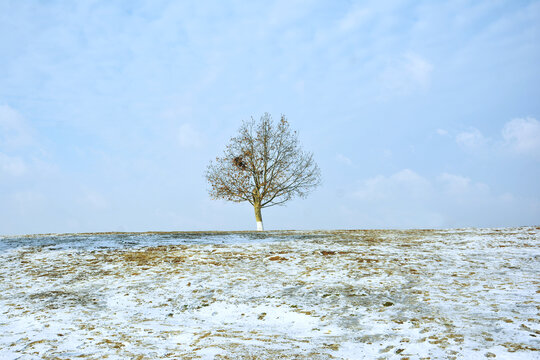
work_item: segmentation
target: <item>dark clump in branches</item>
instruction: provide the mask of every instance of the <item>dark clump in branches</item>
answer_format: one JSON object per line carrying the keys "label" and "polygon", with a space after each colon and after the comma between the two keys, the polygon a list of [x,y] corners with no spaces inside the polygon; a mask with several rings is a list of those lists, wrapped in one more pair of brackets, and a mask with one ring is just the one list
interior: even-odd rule
{"label": "dark clump in branches", "polygon": [[300,147],[296,133],[290,130],[288,121],[283,115],[278,123],[274,123],[269,114],[265,113],[257,123],[252,117],[250,121],[244,121],[237,136],[232,138],[226,148],[222,157],[217,157],[215,161],[210,163],[207,169],[206,177],[211,187],[209,193],[213,199],[223,199],[236,202],[247,201],[254,206],[257,222],[261,222],[260,209],[266,207],[282,204],[295,197],[304,197],[313,189],[320,184],[320,171],[311,154],[303,151]]}
{"label": "dark clump in branches", "polygon": [[238,156],[233,159],[233,163],[238,169],[243,171],[248,169],[246,163],[243,161],[243,157],[242,156]]}

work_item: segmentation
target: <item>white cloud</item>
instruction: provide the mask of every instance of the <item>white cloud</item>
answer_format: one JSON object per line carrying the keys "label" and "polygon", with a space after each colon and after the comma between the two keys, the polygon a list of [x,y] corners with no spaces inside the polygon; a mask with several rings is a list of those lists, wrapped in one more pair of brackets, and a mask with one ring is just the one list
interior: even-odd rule
{"label": "white cloud", "polygon": [[540,156],[540,122],[534,118],[529,117],[525,118],[516,118],[506,123],[502,130],[502,135],[506,145],[514,152],[522,154],[526,154]]}
{"label": "white cloud", "polygon": [[507,226],[517,223],[530,222],[540,210],[531,210],[524,216],[523,209],[529,209],[539,200],[532,198],[520,198],[508,192],[497,194],[493,193],[488,185],[459,174],[444,173],[433,177],[425,177],[409,169],[405,169],[389,176],[381,175],[363,181],[351,196],[367,227],[407,227],[411,228],[426,227],[485,226]]}
{"label": "white cloud", "polygon": [[403,55],[399,58],[391,62],[383,71],[381,75],[381,80],[386,91],[390,91],[400,94],[407,94],[417,90],[423,90],[429,87],[431,79],[431,74],[434,66],[428,61],[419,55],[414,53],[408,53]]}
{"label": "white cloud", "polygon": [[370,17],[372,13],[369,9],[365,8],[354,8],[345,15],[339,22],[339,29],[342,31],[348,31],[352,30],[356,28],[366,21]]}
{"label": "white cloud", "polygon": [[456,137],[456,142],[461,146],[465,148],[472,149],[477,149],[481,147],[486,144],[487,140],[483,135],[478,129],[472,129],[469,131],[459,133]]}
{"label": "white cloud", "polygon": [[360,187],[360,189],[355,192],[355,196],[365,200],[390,199],[395,198],[397,194],[401,197],[405,196],[411,198],[425,198],[431,191],[431,185],[428,180],[409,169],[404,169],[388,177],[381,175],[365,180]]}
{"label": "white cloud", "polygon": [[404,68],[410,80],[414,83],[423,87],[428,87],[431,77],[431,73],[433,69],[433,65],[425,59],[418,55],[410,53],[404,56]]}
{"label": "white cloud", "polygon": [[352,165],[352,160],[344,155],[339,153],[339,154],[336,155],[336,160],[340,163],[347,165]]}
{"label": "white cloud", "polygon": [[361,214],[362,220],[368,227],[387,228],[435,227],[440,226],[442,222],[441,215],[429,207],[430,200],[433,196],[433,188],[431,183],[425,178],[410,169],[405,169],[389,176],[380,175],[366,180],[361,183],[358,189],[353,195],[356,204],[362,209]]}
{"label": "white cloud", "polygon": [[13,206],[13,210],[20,216],[28,216],[34,213],[38,209],[42,209],[44,204],[46,203],[46,197],[42,193],[32,190],[22,190],[11,194],[10,199],[10,206]]}
{"label": "white cloud", "polygon": [[460,133],[456,135],[455,139],[458,145],[466,149],[477,151],[482,149],[494,152],[500,151],[523,155],[540,157],[540,121],[528,116],[527,118],[518,118],[508,121],[504,126],[501,131],[502,138],[490,139],[484,136],[481,131],[475,128]]}
{"label": "white cloud", "polygon": [[504,193],[499,196],[499,199],[505,202],[511,203],[512,202],[516,200],[516,198],[513,194],[509,193]]}
{"label": "white cloud", "polygon": [[27,166],[25,162],[21,158],[17,157],[12,157],[2,153],[0,153],[0,173],[5,174],[9,176],[19,176],[24,174],[27,170]]}
{"label": "white cloud", "polygon": [[437,178],[445,185],[447,191],[452,194],[460,194],[466,191],[469,187],[471,182],[470,178],[452,174],[444,173]]}
{"label": "white cloud", "polygon": [[43,158],[48,154],[42,147],[35,129],[31,125],[19,112],[8,105],[0,105],[0,173],[12,176],[20,176],[32,174],[35,180],[37,176],[49,175],[57,171],[57,167]]}
{"label": "white cloud", "polygon": [[448,135],[448,131],[444,129],[437,129],[436,132],[438,135],[443,136],[444,136]]}
{"label": "white cloud", "polygon": [[80,199],[83,204],[89,206],[94,209],[99,209],[101,210],[107,208],[109,205],[109,203],[105,197],[100,193],[94,190],[89,189],[85,188]]}
{"label": "white cloud", "polygon": [[180,146],[184,148],[198,148],[202,146],[203,142],[201,134],[188,123],[183,123],[180,127],[178,131],[178,141]]}
{"label": "white cloud", "polygon": [[9,149],[13,149],[31,145],[34,144],[33,130],[31,128],[26,122],[22,115],[8,105],[0,105],[0,148]]}
{"label": "white cloud", "polygon": [[442,185],[442,190],[448,194],[455,196],[462,196],[474,194],[480,194],[485,193],[489,191],[489,187],[485,184],[478,182],[474,183],[470,178],[459,175],[452,174],[446,173],[442,173],[437,179]]}

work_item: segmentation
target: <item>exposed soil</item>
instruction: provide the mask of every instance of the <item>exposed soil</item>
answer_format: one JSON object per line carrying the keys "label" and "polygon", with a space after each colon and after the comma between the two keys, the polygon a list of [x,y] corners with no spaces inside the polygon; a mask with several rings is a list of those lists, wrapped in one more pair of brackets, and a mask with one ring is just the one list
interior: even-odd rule
{"label": "exposed soil", "polygon": [[[417,230],[403,231],[337,231],[242,233],[176,233],[55,235],[1,238],[4,246],[0,251],[0,359],[157,359],[469,359],[473,358],[540,359],[540,227],[508,229]],[[109,246],[104,240],[123,241]]]}

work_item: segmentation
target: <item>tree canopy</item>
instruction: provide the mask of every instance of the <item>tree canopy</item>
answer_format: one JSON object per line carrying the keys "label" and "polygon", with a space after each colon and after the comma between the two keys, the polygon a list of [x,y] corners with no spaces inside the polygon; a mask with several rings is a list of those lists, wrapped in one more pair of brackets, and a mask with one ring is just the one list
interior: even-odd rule
{"label": "tree canopy", "polygon": [[237,136],[231,138],[222,156],[217,158],[208,165],[206,177],[211,187],[209,191],[210,195],[213,199],[222,199],[235,202],[247,201],[254,206],[257,220],[261,222],[260,209],[266,207],[283,204],[295,197],[305,197],[311,191],[320,184],[320,170],[313,158],[313,154],[303,151],[300,147],[296,131],[291,131],[287,118],[282,115],[279,122],[275,123],[269,114],[265,113],[258,121],[251,119],[242,123]]}

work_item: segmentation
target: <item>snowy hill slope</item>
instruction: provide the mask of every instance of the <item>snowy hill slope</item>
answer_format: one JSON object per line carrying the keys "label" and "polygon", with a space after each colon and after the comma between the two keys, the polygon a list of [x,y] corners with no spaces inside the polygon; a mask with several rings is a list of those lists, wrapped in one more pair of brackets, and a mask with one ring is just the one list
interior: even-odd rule
{"label": "snowy hill slope", "polygon": [[397,231],[386,230],[243,233],[173,233],[53,235],[0,238],[0,359],[102,358],[115,359],[246,359],[459,359],[540,359],[540,227],[501,229],[421,230]]}

